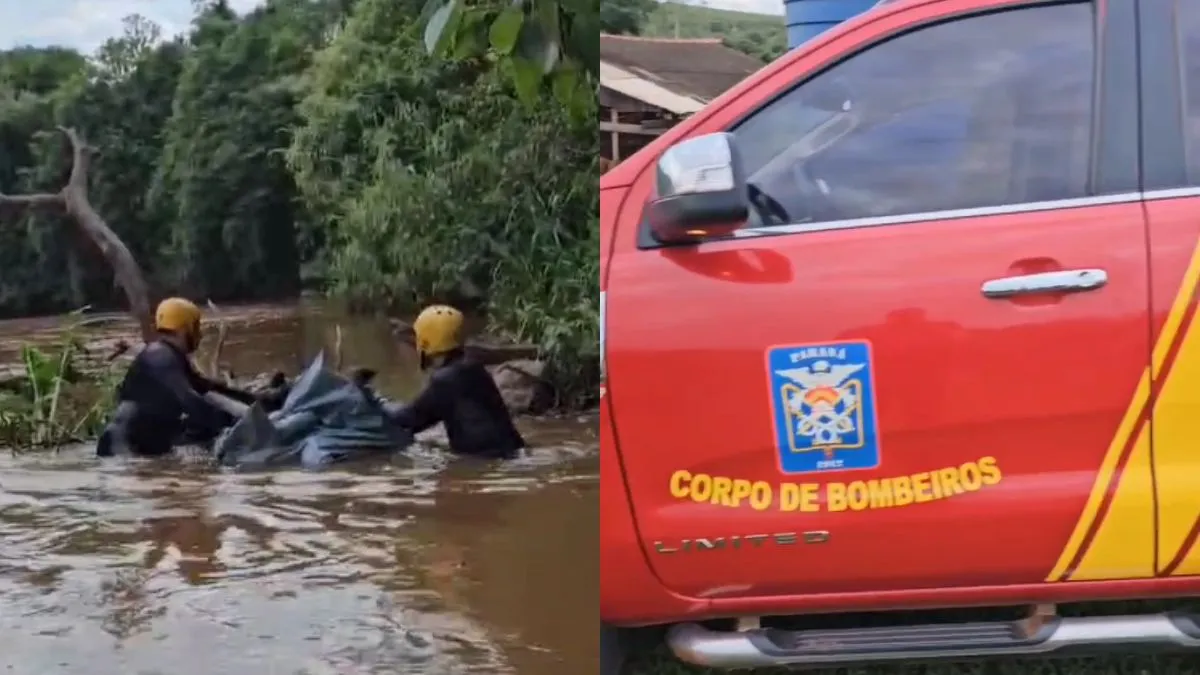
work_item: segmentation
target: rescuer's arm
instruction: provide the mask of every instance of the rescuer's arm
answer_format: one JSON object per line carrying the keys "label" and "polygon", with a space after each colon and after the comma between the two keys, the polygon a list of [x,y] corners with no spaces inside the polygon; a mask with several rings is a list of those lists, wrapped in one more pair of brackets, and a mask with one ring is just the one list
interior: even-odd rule
{"label": "rescuer's arm", "polygon": [[270,381],[268,388],[264,392],[257,394],[238,388],[208,377],[197,371],[190,363],[188,369],[188,377],[193,389],[202,395],[211,392],[216,393],[240,403],[249,406],[259,402],[269,412],[280,408],[290,389],[286,377],[280,372],[276,372]]}
{"label": "rescuer's arm", "polygon": [[203,398],[203,394],[194,387],[185,363],[168,349],[147,348],[145,363],[149,376],[158,381],[183,410],[189,420],[189,426],[213,432],[217,431],[224,426],[225,414]]}
{"label": "rescuer's arm", "polygon": [[393,404],[385,407],[388,416],[394,424],[414,434],[424,431],[443,421],[444,411],[448,409],[453,393],[449,383],[435,374],[427,385],[414,400],[406,404]]}
{"label": "rescuer's arm", "polygon": [[225,384],[221,382],[199,375],[205,384],[206,391],[211,391],[222,395],[244,404],[248,405],[252,405],[259,399],[254,394]]}

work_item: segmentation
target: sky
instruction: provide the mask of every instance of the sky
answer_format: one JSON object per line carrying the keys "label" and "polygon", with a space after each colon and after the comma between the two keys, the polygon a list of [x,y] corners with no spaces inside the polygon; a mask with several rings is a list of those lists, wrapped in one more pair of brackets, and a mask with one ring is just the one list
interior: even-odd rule
{"label": "sky", "polygon": [[767,14],[784,15],[784,6],[782,0],[707,0],[703,1],[697,0],[683,0],[688,4],[703,5],[719,9],[726,9]]}
{"label": "sky", "polygon": [[[106,39],[122,32],[121,19],[131,14],[141,14],[161,26],[165,36],[185,32],[192,13],[192,0],[0,0],[0,50],[26,44],[37,46],[56,45],[68,46],[90,53]],[[703,4],[711,7],[778,14],[782,13],[782,0],[690,0],[690,4]],[[260,0],[231,0],[230,4],[240,12],[259,4]]]}
{"label": "sky", "polygon": [[[191,0],[0,0],[0,50],[24,44],[37,46],[58,45],[73,47],[85,52],[93,52],[105,39],[122,33],[121,19],[131,14],[141,14],[159,25],[167,36],[185,32],[192,13]],[[229,4],[240,12],[259,4],[259,0],[231,0]]]}

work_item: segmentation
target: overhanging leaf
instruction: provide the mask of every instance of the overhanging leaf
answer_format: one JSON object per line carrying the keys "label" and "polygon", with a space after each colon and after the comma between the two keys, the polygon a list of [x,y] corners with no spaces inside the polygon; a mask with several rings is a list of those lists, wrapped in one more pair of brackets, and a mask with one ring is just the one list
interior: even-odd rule
{"label": "overhanging leaf", "polygon": [[492,47],[496,52],[505,55],[511,54],[516,46],[522,27],[525,22],[524,13],[520,7],[510,5],[497,17],[490,27],[489,40]]}
{"label": "overhanging leaf", "polygon": [[564,65],[564,67],[556,72],[553,77],[551,85],[554,96],[562,105],[566,106],[570,105],[578,87],[579,77],[577,70],[572,66]]}
{"label": "overhanging leaf", "polygon": [[599,41],[597,37],[600,31],[600,26],[594,15],[582,13],[572,16],[570,20],[571,26],[568,36],[563,39],[569,41],[568,52],[575,56],[579,59],[580,65],[594,76],[598,75],[599,67]]}
{"label": "overhanging leaf", "polygon": [[431,54],[439,54],[443,52],[453,35],[453,22],[457,15],[457,0],[449,0],[434,12],[426,26],[424,33],[424,40],[427,51]]}
{"label": "overhanging leaf", "polygon": [[543,33],[549,40],[556,42],[561,42],[560,10],[558,2],[554,0],[537,0],[535,8],[535,13]]}
{"label": "overhanging leaf", "polygon": [[472,57],[485,50],[487,38],[486,31],[484,24],[485,14],[479,11],[467,11],[461,18],[455,34],[452,56],[456,61]]}
{"label": "overhanging leaf", "polygon": [[552,87],[555,98],[568,112],[574,123],[595,125],[594,119],[588,119],[595,109],[589,104],[595,95],[583,73],[575,63],[567,61],[553,74]]}
{"label": "overhanging leaf", "polygon": [[520,57],[512,57],[511,64],[514,86],[519,99],[527,106],[531,107],[537,104],[539,90],[543,75],[540,64]]}
{"label": "overhanging leaf", "polygon": [[521,28],[516,51],[517,56],[533,63],[539,64],[543,75],[552,72],[560,59],[560,46],[556,40],[550,39],[540,23],[532,21],[526,21]]}

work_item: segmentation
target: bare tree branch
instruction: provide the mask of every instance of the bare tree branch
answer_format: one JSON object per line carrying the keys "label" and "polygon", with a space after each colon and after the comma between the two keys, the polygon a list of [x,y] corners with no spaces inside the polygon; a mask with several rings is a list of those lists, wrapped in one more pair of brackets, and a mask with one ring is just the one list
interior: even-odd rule
{"label": "bare tree branch", "polygon": [[35,208],[42,208],[51,206],[64,207],[65,203],[61,193],[57,194],[49,194],[7,195],[0,192],[0,204],[6,204],[20,207]]}
{"label": "bare tree branch", "polygon": [[144,340],[148,341],[154,338],[155,334],[151,311],[150,296],[143,272],[127,246],[108,226],[88,201],[88,176],[90,149],[75,129],[58,127],[71,144],[72,164],[67,184],[56,194],[0,195],[0,205],[27,208],[61,207],[74,219],[81,229],[97,247],[112,269],[116,283],[121,287],[129,305],[129,310],[139,325]]}

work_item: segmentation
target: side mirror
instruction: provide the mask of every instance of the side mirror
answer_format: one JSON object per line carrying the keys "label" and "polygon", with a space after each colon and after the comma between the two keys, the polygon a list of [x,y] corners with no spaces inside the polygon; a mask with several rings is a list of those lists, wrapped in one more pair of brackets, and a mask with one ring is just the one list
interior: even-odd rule
{"label": "side mirror", "polygon": [[649,206],[650,231],[658,242],[667,244],[692,243],[727,235],[744,225],[749,213],[747,185],[743,167],[731,134],[715,133],[690,139],[673,146],[664,152],[657,164],[656,194]]}

